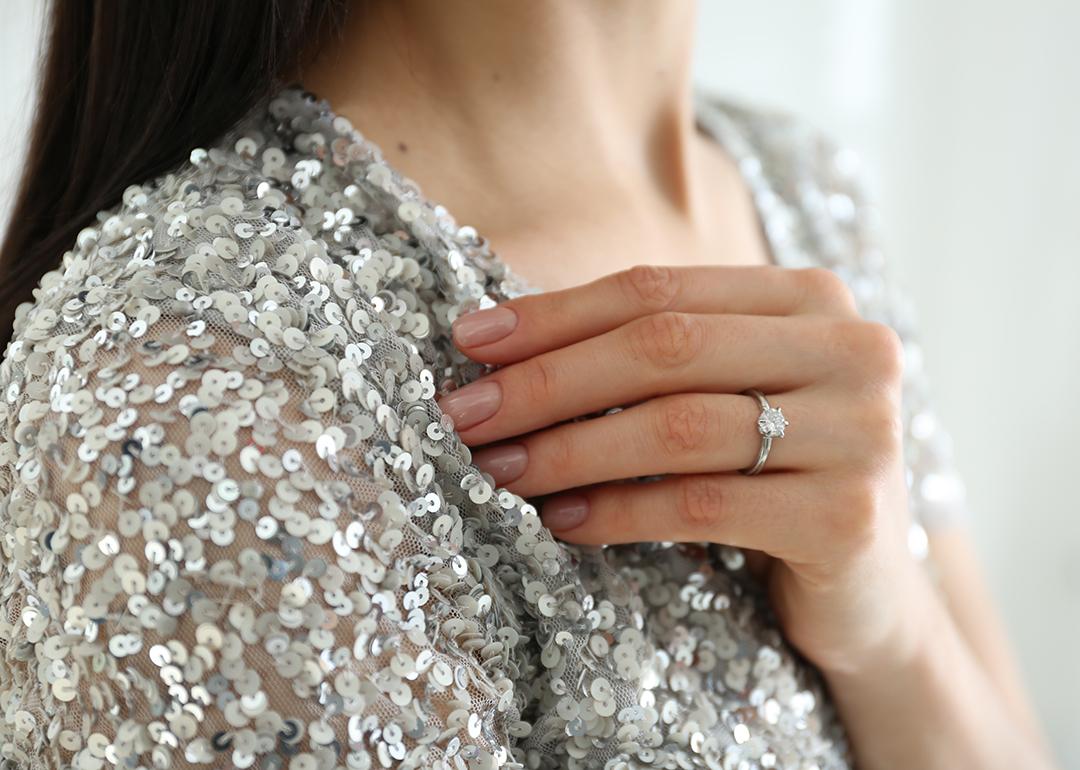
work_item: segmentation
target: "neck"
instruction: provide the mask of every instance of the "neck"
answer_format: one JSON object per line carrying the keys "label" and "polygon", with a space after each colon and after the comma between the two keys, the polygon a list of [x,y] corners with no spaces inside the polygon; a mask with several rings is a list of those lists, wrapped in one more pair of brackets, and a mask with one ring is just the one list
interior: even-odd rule
{"label": "neck", "polygon": [[625,214],[656,209],[657,197],[676,215],[695,223],[707,220],[706,192],[690,172],[701,149],[694,121],[690,70],[694,15],[692,0],[641,2],[626,0],[489,4],[462,0],[374,0],[357,3],[339,35],[321,44],[298,78],[383,149],[389,162],[417,180],[431,198],[448,203],[460,220],[489,230],[515,227],[505,217],[508,200],[535,222],[536,216],[564,215],[569,207],[582,218],[615,202]]}

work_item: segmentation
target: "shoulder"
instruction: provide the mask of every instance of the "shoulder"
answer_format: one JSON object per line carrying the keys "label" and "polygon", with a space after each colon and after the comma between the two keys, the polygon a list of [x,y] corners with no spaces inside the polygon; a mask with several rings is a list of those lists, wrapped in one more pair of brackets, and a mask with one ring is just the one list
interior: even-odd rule
{"label": "shoulder", "polygon": [[[301,258],[320,247],[270,177],[234,150],[215,145],[209,149],[197,148],[171,171],[129,186],[114,206],[99,211],[94,223],[80,231],[71,247],[41,280],[33,301],[18,308],[13,340],[17,354],[20,340],[32,344],[50,333],[67,332],[79,336],[92,336],[98,332],[142,336],[145,327],[134,317],[127,320],[136,325],[120,329],[118,313],[137,317],[140,308],[156,304],[179,317],[200,314],[206,304],[226,299],[219,292],[240,292],[254,289],[263,273],[294,274]],[[202,292],[210,299],[196,300]]]}
{"label": "shoulder", "polygon": [[92,366],[99,351],[144,349],[161,345],[182,345],[192,352],[224,351],[224,340],[238,367],[258,363],[268,369],[292,363],[293,370],[329,363],[330,349],[362,334],[381,338],[412,330],[419,337],[426,326],[416,305],[403,309],[387,298],[385,314],[375,295],[394,274],[396,292],[411,292],[422,279],[407,233],[384,231],[377,236],[355,212],[364,208],[363,192],[319,184],[319,150],[298,150],[286,142],[295,137],[266,128],[267,112],[259,111],[255,122],[242,120],[215,142],[196,148],[170,171],[128,187],[114,206],[100,211],[40,281],[33,300],[18,307],[13,335],[0,366],[2,385],[58,361],[58,351],[72,351],[75,365]]}
{"label": "shoulder", "polygon": [[[171,171],[128,187],[114,206],[101,211],[39,283],[33,302],[20,306],[14,332],[0,365],[0,457],[31,475],[0,482],[0,494],[21,483],[37,486],[52,483],[35,475],[52,465],[97,460],[106,444],[119,461],[127,451],[113,439],[183,420],[223,400],[258,406],[259,394],[270,394],[258,418],[289,421],[292,441],[322,441],[310,418],[328,413],[348,419],[388,369],[404,381],[418,379],[428,352],[426,307],[416,300],[416,284],[424,281],[405,234],[387,230],[378,235],[355,219],[336,186],[318,185],[318,151],[293,152],[278,133],[260,131],[262,124],[240,124],[217,141],[196,149]],[[107,427],[101,420],[116,413],[118,423]]]}
{"label": "shoulder", "polygon": [[833,270],[850,286],[863,314],[894,325],[906,325],[911,309],[881,245],[879,212],[868,187],[860,155],[814,122],[792,112],[745,102],[728,96],[701,91],[702,117],[735,157],[751,191],[778,263],[788,267],[823,267]]}
{"label": "shoulder", "polygon": [[854,149],[812,120],[795,112],[764,104],[754,103],[724,94],[702,90],[700,96],[705,114],[720,119],[728,125],[728,132],[737,134],[742,145],[740,155],[753,157],[778,190],[785,191],[809,182],[821,187],[855,189],[865,194],[864,176],[860,156]]}
{"label": "shoulder", "polygon": [[192,296],[212,273],[214,285],[238,290],[250,288],[253,276],[248,268],[263,244],[252,250],[244,235],[249,228],[275,240],[295,240],[295,235],[272,218],[273,200],[265,205],[248,194],[250,175],[234,176],[232,182],[225,182],[217,167],[204,158],[205,150],[195,149],[190,160],[153,179],[127,187],[116,205],[98,212],[95,222],[79,231],[76,240],[40,281],[33,301],[19,305],[8,358],[17,358],[53,335],[61,335],[68,346],[77,339],[101,335],[143,337],[152,318],[144,308],[160,306],[181,317],[198,312]]}
{"label": "shoulder", "polygon": [[[130,185],[113,207],[102,210],[41,280],[33,301],[18,307],[12,343],[5,355],[17,358],[27,347],[55,334],[81,338],[145,335],[153,305],[176,319],[198,318],[276,339],[272,315],[306,325],[310,309],[325,310],[331,317],[347,303],[378,305],[377,294],[393,279],[395,293],[414,293],[429,277],[417,266],[423,248],[396,221],[397,209],[386,204],[388,186],[399,181],[368,146],[351,140],[348,126],[308,93],[292,87],[267,95],[218,138],[194,149],[168,172]],[[396,311],[381,318],[405,331],[427,329],[421,314]],[[237,307],[260,311],[266,327]]]}

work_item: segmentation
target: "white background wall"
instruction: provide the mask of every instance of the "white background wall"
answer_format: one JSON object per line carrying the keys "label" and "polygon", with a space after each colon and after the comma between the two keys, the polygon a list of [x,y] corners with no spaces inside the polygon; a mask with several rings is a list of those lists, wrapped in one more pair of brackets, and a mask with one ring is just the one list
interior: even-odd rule
{"label": "white background wall", "polygon": [[[701,0],[697,61],[700,80],[735,95],[794,111],[817,123],[861,154],[883,216],[886,245],[920,315],[927,364],[942,420],[950,430],[976,515],[975,533],[995,593],[1002,606],[1039,709],[1064,767],[1080,767],[1080,513],[1075,491],[1080,381],[1080,150],[1080,3],[1061,0],[760,0]],[[0,223],[2,228],[28,110],[38,3],[28,0],[0,0]]]}

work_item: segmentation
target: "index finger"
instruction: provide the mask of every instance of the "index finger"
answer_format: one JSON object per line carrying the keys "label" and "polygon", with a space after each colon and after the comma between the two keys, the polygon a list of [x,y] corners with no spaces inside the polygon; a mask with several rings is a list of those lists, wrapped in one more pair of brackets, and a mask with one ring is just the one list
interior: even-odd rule
{"label": "index finger", "polygon": [[742,265],[664,266],[640,264],[577,286],[516,297],[491,308],[468,313],[454,320],[452,327],[454,343],[471,358],[484,363],[503,364],[521,360],[605,333],[642,316],[665,311],[762,315],[790,315],[818,312],[855,314],[854,299],[841,278],[827,268],[786,268],[775,265]]}

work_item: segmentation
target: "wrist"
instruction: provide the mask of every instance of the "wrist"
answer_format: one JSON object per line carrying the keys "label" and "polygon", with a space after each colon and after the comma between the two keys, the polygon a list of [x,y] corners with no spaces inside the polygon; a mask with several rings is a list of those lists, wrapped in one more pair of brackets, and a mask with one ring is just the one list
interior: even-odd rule
{"label": "wrist", "polygon": [[830,684],[849,686],[868,677],[877,683],[890,674],[902,676],[927,667],[937,647],[933,641],[941,639],[951,619],[929,577],[921,565],[912,561],[902,578],[893,580],[894,592],[886,599],[895,605],[895,615],[890,630],[855,654],[850,655],[833,665],[822,668],[822,672]]}
{"label": "wrist", "polygon": [[909,766],[930,769],[966,767],[997,768],[1033,767],[1050,768],[1054,765],[1027,735],[1012,729],[1015,720],[967,646],[946,607],[927,578],[920,591],[926,591],[912,618],[912,632],[859,665],[822,672],[851,739],[858,765],[868,770]]}

